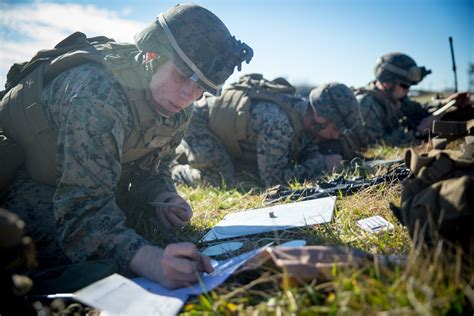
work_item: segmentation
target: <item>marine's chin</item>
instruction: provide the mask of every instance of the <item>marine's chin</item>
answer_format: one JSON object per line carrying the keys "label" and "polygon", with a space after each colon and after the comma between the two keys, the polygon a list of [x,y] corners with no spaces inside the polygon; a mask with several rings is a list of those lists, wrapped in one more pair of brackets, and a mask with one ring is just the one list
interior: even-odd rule
{"label": "marine's chin", "polygon": [[153,109],[160,114],[160,115],[165,117],[169,117],[173,115],[179,111],[179,110],[175,112],[173,108],[170,109],[174,111],[170,111],[169,109],[154,101],[153,102]]}

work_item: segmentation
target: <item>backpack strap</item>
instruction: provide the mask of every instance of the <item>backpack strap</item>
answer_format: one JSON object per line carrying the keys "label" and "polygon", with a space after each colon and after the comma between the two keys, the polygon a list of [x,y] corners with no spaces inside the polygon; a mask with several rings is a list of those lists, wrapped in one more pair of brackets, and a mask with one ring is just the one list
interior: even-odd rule
{"label": "backpack strap", "polygon": [[251,103],[251,99],[246,95],[246,91],[242,90],[227,90],[222,96],[215,99],[213,106],[210,107],[209,112],[209,127],[223,142],[232,157],[239,158],[243,155],[239,143],[240,140],[244,140],[247,136],[246,132],[248,127],[248,113]]}

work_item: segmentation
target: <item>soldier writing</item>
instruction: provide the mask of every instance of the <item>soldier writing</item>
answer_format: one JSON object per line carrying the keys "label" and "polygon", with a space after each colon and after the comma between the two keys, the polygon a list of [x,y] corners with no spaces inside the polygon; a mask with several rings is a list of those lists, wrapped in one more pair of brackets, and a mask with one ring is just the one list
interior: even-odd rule
{"label": "soldier writing", "polygon": [[[243,61],[249,62],[253,53],[250,47],[234,38],[220,19],[205,8],[192,4],[175,6],[159,16],[153,23],[135,36],[136,44],[121,44],[99,37],[90,40],[88,45],[69,52],[37,68],[9,91],[2,100],[0,122],[4,133],[23,147],[26,166],[17,172],[4,201],[5,206],[26,221],[39,250],[38,261],[43,267],[83,262],[100,258],[111,258],[122,274],[132,272],[174,289],[197,282],[197,272],[212,271],[209,259],[197,251],[192,243],[169,244],[164,250],[155,246],[126,224],[127,216],[133,216],[125,205],[127,201],[135,201],[145,208],[152,202],[158,203],[154,211],[164,227],[182,228],[192,217],[191,206],[177,193],[170,176],[169,163],[174,156],[174,150],[180,142],[191,116],[191,104],[202,96],[203,92],[217,93],[225,81]],[[56,49],[81,42],[81,33],[76,33],[58,45]]]}

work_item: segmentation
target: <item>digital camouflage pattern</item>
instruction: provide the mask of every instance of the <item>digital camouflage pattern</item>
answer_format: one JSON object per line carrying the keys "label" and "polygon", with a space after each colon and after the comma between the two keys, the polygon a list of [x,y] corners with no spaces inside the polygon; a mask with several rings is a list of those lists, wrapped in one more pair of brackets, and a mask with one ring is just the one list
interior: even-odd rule
{"label": "digital camouflage pattern", "polygon": [[[235,39],[221,20],[211,12],[197,4],[178,4],[165,12],[146,28],[135,36],[136,46],[145,52],[154,52],[172,59],[182,72],[189,77],[196,76],[197,83],[206,91],[215,94],[220,90],[208,84],[203,76],[214,85],[221,86],[233,72],[236,65],[239,71],[244,60],[248,64],[253,56],[253,51],[249,46]],[[202,73],[202,75],[191,69],[189,63],[183,59],[171,42],[165,28],[169,28],[170,32],[179,48]]]}
{"label": "digital camouflage pattern", "polygon": [[367,138],[366,131],[362,124],[359,104],[353,91],[343,83],[333,82],[320,85],[311,91],[309,98],[310,103],[314,111],[323,117],[332,121],[341,131],[339,138],[334,140],[323,140],[319,141],[320,151],[324,154],[340,154],[344,159],[349,160],[359,155],[362,148],[367,147]]}
{"label": "digital camouflage pattern", "polygon": [[[249,171],[258,176],[263,185],[269,186],[280,183],[285,183],[294,179],[301,181],[312,178],[324,171],[325,167],[322,155],[318,151],[317,145],[312,142],[310,135],[303,134],[299,148],[293,148],[292,141],[294,132],[289,117],[277,104],[267,101],[259,101],[252,104],[250,110],[250,125],[247,140],[240,142],[243,158],[235,161],[230,156],[221,140],[210,131],[208,127],[209,107],[214,98],[209,96],[195,103],[194,114],[178,153],[186,156],[185,163],[174,166],[172,172],[174,181],[195,185],[201,182],[219,186],[224,181],[231,185],[235,179],[236,171]],[[293,106],[298,112],[302,121],[307,110],[308,104],[307,100],[302,99]],[[178,157],[179,162],[182,157]]]}
{"label": "digital camouflage pattern", "polygon": [[[187,110],[168,118],[156,114],[155,125],[144,132],[145,147],[158,147],[138,160],[121,164],[123,142],[133,129],[133,118],[128,98],[120,85],[113,76],[98,64],[85,64],[64,72],[53,80],[42,92],[43,110],[50,126],[58,134],[57,173],[57,186],[48,186],[31,180],[25,170],[17,176],[6,199],[6,206],[27,222],[29,231],[41,251],[38,259],[42,267],[106,258],[113,258],[122,272],[126,271],[128,264],[138,249],[149,243],[133,229],[126,226],[126,219],[134,210],[124,206],[133,201],[137,208],[149,208],[146,203],[155,199],[158,194],[165,191],[175,192],[168,166],[174,155],[174,150],[181,140],[190,116]],[[173,128],[178,131],[174,137],[161,137],[163,128]]]}
{"label": "digital camouflage pattern", "polygon": [[223,142],[232,158],[237,159],[242,159],[242,153],[240,142],[247,140],[250,123],[250,108],[252,103],[256,103],[260,100],[264,100],[277,104],[288,116],[292,125],[293,131],[293,140],[295,148],[299,147],[298,140],[300,138],[304,128],[301,116],[297,110],[293,109],[293,104],[300,102],[302,99],[294,95],[295,89],[287,81],[282,78],[278,78],[271,81],[267,80],[260,74],[254,74],[241,75],[238,82],[232,83],[221,96],[215,99],[209,105],[208,126],[211,131]]}
{"label": "digital camouflage pattern", "polygon": [[309,100],[314,111],[320,115],[332,121],[341,129],[351,129],[356,128],[355,126],[360,120],[359,104],[352,90],[342,83],[334,82],[323,84],[312,90],[309,97]]}
{"label": "digital camouflage pattern", "polygon": [[392,145],[399,145],[409,143],[414,139],[414,132],[422,119],[430,115],[420,104],[411,100],[407,97],[397,102],[376,87],[374,81],[366,87],[357,91],[357,97],[359,101],[362,119],[370,143],[382,141],[387,144]]}

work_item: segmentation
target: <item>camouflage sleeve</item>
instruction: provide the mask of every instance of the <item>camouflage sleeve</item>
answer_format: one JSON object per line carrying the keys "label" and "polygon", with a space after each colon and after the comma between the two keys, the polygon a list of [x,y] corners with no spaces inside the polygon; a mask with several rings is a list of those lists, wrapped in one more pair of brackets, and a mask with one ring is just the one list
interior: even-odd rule
{"label": "camouflage sleeve", "polygon": [[430,114],[427,109],[424,108],[421,104],[406,97],[402,100],[402,104],[401,108],[404,115],[407,119],[406,125],[410,130],[415,130],[420,123],[424,118],[429,116]]}
{"label": "camouflage sleeve", "polygon": [[299,164],[293,164],[291,160],[293,129],[289,119],[285,113],[275,104],[267,102],[260,102],[251,108],[251,126],[252,132],[256,134],[257,163],[259,175],[267,187],[279,183],[285,183],[294,179],[300,181],[314,177],[315,174],[321,171],[322,166],[320,157],[312,157]]}
{"label": "camouflage sleeve", "polygon": [[58,182],[53,201],[59,240],[67,256],[74,262],[80,262],[91,259],[107,257],[115,259],[122,271],[126,270],[128,264],[139,248],[148,243],[133,230],[125,226],[126,216],[116,203],[115,195],[121,172],[121,151],[125,136],[131,130],[132,122],[126,96],[117,82],[98,65],[86,64],[63,73],[50,83],[43,93],[43,100],[52,118],[52,124],[58,129],[58,145],[57,162]]}
{"label": "camouflage sleeve", "polygon": [[365,95],[359,100],[362,118],[366,134],[369,139],[368,143],[375,143],[382,142],[392,145],[397,145],[409,141],[410,137],[404,130],[402,126],[391,131],[385,131],[384,120],[385,112],[383,109],[383,105],[374,97],[370,95]]}
{"label": "camouflage sleeve", "polygon": [[370,138],[374,141],[382,140],[386,133],[383,125],[383,121],[385,113],[383,109],[383,105],[378,102],[375,97],[369,95],[365,95],[359,100],[362,118],[363,121]]}

